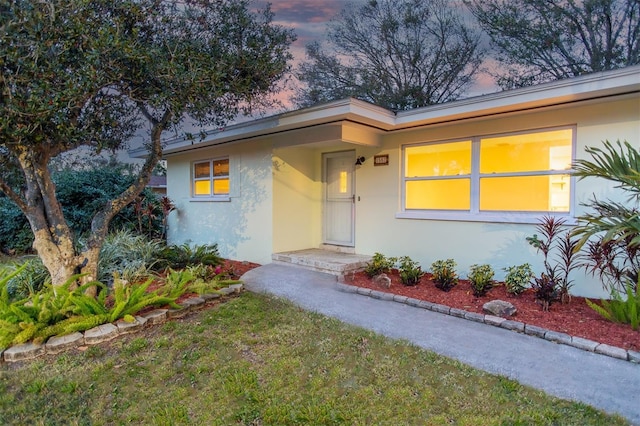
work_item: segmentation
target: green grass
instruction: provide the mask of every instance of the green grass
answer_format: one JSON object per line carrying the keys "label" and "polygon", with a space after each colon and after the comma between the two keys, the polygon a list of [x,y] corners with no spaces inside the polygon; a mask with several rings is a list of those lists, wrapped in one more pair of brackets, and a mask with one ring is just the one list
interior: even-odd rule
{"label": "green grass", "polygon": [[320,315],[306,312],[278,299],[247,293],[215,308],[97,346],[21,364],[6,364],[0,367],[0,424],[65,424],[240,425],[443,425],[606,425],[626,424],[621,418],[610,417],[585,405],[556,399],[507,379],[482,372],[401,341],[391,340]]}

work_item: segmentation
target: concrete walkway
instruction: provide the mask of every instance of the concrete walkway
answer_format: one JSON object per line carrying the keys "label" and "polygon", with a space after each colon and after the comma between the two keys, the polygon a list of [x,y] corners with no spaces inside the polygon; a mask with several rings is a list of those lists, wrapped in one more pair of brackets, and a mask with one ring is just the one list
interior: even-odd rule
{"label": "concrete walkway", "polygon": [[502,375],[561,398],[579,401],[611,413],[619,414],[635,424],[640,426],[640,365],[503,329],[390,301],[384,301],[356,294],[338,291],[335,276],[283,265],[270,264],[249,271],[242,278],[248,291],[272,294],[289,300],[302,308],[336,318],[347,323],[369,329],[388,337],[408,340],[419,346],[488,372]]}

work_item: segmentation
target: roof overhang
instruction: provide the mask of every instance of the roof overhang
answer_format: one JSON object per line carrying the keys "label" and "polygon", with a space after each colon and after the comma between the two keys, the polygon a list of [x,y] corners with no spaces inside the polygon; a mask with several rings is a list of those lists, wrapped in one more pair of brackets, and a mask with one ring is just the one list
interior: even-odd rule
{"label": "roof overhang", "polygon": [[[288,135],[278,139],[289,145],[316,144],[328,141],[338,141],[366,145],[378,146],[382,134],[392,131],[519,112],[615,97],[640,93],[640,65],[615,70],[590,74],[582,76],[508,91],[504,91],[396,113],[356,99],[345,99],[242,123],[207,132],[202,140],[176,138],[165,142],[164,156],[221,144],[236,143],[279,135]],[[147,154],[144,148],[129,151],[133,157],[143,157]]]}

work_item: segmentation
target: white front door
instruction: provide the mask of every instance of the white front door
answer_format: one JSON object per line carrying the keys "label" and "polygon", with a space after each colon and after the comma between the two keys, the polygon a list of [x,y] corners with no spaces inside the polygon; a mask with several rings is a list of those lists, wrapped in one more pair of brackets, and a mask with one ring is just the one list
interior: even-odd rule
{"label": "white front door", "polygon": [[324,224],[323,228],[324,244],[330,244],[354,247],[355,221],[355,197],[354,184],[355,150],[346,152],[328,153],[323,155],[324,211]]}

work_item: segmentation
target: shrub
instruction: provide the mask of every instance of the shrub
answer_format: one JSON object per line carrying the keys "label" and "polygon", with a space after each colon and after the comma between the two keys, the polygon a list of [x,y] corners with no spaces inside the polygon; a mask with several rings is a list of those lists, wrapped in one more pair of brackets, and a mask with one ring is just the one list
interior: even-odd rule
{"label": "shrub", "polygon": [[190,265],[195,265],[199,264],[211,266],[221,265],[223,260],[219,255],[217,244],[207,245],[196,245],[192,248],[187,242],[181,245],[170,245],[161,250],[158,255],[158,266],[162,268],[183,269]]}
{"label": "shrub", "polygon": [[121,278],[131,282],[146,278],[149,274],[150,270],[157,261],[157,257],[161,250],[161,244],[156,240],[151,240],[142,235],[136,235],[132,231],[124,230],[120,230],[109,234],[105,239],[103,246],[101,248],[98,266],[98,281],[106,283],[110,283],[114,274],[119,274]]}
{"label": "shrub", "polygon": [[487,264],[481,265],[475,265],[475,264],[470,267],[470,271],[468,277],[471,283],[473,294],[477,297],[483,296],[493,287],[494,281],[493,282],[494,272],[491,266]]}
{"label": "shrub", "polygon": [[[548,281],[553,280],[554,293],[559,295],[562,303],[567,303],[571,300],[569,291],[573,284],[569,278],[570,272],[580,266],[578,262],[581,256],[578,253],[578,239],[571,239],[571,233],[562,229],[566,221],[560,217],[560,219],[550,216],[544,216],[536,228],[541,234],[540,238],[536,233],[531,237],[527,237],[526,240],[539,251],[543,253],[543,262],[546,277],[540,277],[545,287],[552,284]],[[550,264],[553,260],[551,256],[553,252],[555,255],[555,265]]]}
{"label": "shrub", "polygon": [[[633,330],[638,330],[640,326],[640,292],[637,290],[639,285],[633,286],[629,283],[626,288],[626,297],[624,300],[618,290],[612,289],[611,294],[611,300],[601,300],[599,306],[585,298],[586,303],[594,310],[604,318],[610,321],[619,323],[630,324]],[[633,287],[636,288],[635,293]]]}
{"label": "shrub", "polygon": [[[62,207],[66,220],[73,231],[79,237],[91,232],[91,221],[96,211],[104,206],[106,202],[118,195],[129,187],[137,177],[132,165],[119,163],[114,160],[108,162],[104,160],[82,159],[84,163],[82,167],[75,165],[60,167],[51,174],[56,187],[56,195]],[[169,209],[170,202],[163,202],[158,195],[149,189],[144,189],[137,202],[141,207],[137,211],[135,203],[124,208],[113,218],[109,226],[110,230],[128,229],[157,239],[164,234],[165,217],[163,213]],[[0,250],[9,253],[21,253],[30,252],[33,241],[33,235],[27,219],[17,206],[7,197],[0,195],[0,215],[3,219],[0,223]]]}
{"label": "shrub", "polygon": [[13,299],[23,299],[41,290],[46,283],[50,281],[50,276],[48,271],[43,264],[39,257],[30,257],[22,262],[16,262],[9,266],[9,270],[19,270],[18,273],[8,280],[6,284],[9,297]]}
{"label": "shrub", "polygon": [[543,272],[540,277],[535,277],[532,286],[535,295],[535,299],[541,303],[543,311],[549,311],[549,308],[552,302],[558,298],[557,283],[557,279],[552,275],[548,275]]}
{"label": "shrub", "polygon": [[518,295],[524,291],[530,283],[534,274],[529,263],[526,263],[521,265],[504,268],[507,273],[505,277],[505,283],[506,291],[510,294]]}
{"label": "shrub", "polygon": [[424,274],[420,267],[418,262],[414,261],[408,256],[404,256],[399,259],[399,272],[401,280],[404,285],[411,286],[416,285]]}
{"label": "shrub", "polygon": [[444,291],[448,291],[458,283],[458,277],[455,270],[456,264],[453,259],[449,259],[445,260],[438,260],[431,264],[432,277],[436,287]]}
{"label": "shrub", "polygon": [[[584,206],[591,207],[594,211],[578,217],[579,225],[572,234],[581,237],[578,246],[587,245],[587,261],[584,265],[588,272],[599,275],[604,288],[610,291],[615,290],[619,293],[624,293],[629,285],[636,293],[640,275],[640,228],[638,224],[638,209],[636,203],[622,202],[610,200],[599,200],[594,197]],[[587,147],[586,151],[592,156],[592,160],[580,159],[573,164],[574,174],[581,179],[589,177],[599,177],[612,182],[629,196],[629,200],[637,201],[640,194],[640,153],[631,143],[617,141],[615,145],[608,141],[603,141],[604,148]]]}
{"label": "shrub", "polygon": [[386,258],[383,254],[376,252],[373,256],[371,261],[367,265],[365,269],[365,273],[371,278],[378,275],[382,273],[387,273],[391,271],[397,261],[397,259],[393,257]]}

